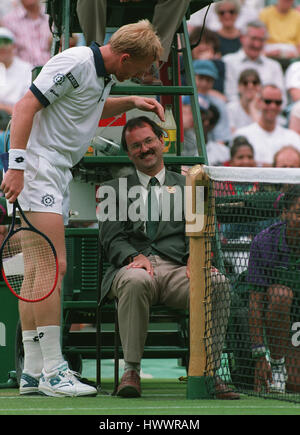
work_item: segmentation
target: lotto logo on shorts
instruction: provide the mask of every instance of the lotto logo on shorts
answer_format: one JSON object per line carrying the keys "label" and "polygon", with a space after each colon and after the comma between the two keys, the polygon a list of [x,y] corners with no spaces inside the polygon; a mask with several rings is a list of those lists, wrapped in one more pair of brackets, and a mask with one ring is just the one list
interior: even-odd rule
{"label": "lotto logo on shorts", "polygon": [[41,202],[44,206],[49,207],[53,206],[55,202],[54,196],[50,194],[47,194],[42,197],[42,201]]}

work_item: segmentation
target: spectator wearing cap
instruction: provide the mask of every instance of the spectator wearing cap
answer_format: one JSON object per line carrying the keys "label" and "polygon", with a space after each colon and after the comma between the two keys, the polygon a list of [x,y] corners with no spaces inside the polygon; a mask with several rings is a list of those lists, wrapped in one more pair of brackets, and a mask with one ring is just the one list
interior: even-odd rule
{"label": "spectator wearing cap", "polygon": [[[207,159],[209,165],[216,166],[223,165],[229,158],[230,154],[229,147],[222,143],[214,141],[209,139],[210,133],[213,131],[219,120],[220,115],[216,106],[212,104],[202,106],[200,105],[200,110],[203,130],[206,148]],[[183,155],[193,156],[197,156],[198,152],[195,133],[192,113],[189,105],[183,104],[184,145],[183,151]]]}
{"label": "spectator wearing cap", "polygon": [[217,33],[205,27],[201,26],[193,27],[189,34],[189,38],[192,50],[192,59],[195,60],[199,59],[202,60],[212,60],[216,67],[218,71],[218,79],[214,81],[214,85],[213,88],[217,94],[225,99],[224,92],[225,68],[224,62],[221,58],[220,46],[220,42]]}
{"label": "spectator wearing cap", "polygon": [[8,29],[0,27],[0,62],[3,66],[1,70],[0,95],[0,110],[4,111],[8,114],[11,115],[15,103],[24,96],[31,83],[31,65],[15,56],[14,51],[14,34]]}
{"label": "spectator wearing cap", "polygon": [[226,143],[231,140],[231,134],[228,114],[227,112],[226,103],[211,92],[213,87],[214,82],[218,77],[218,72],[214,63],[210,60],[198,60],[193,61],[193,67],[194,69],[196,86],[198,94],[198,99],[200,107],[207,108],[212,104],[217,107],[220,115],[219,119],[213,131],[209,133],[208,137],[209,139],[217,142]]}

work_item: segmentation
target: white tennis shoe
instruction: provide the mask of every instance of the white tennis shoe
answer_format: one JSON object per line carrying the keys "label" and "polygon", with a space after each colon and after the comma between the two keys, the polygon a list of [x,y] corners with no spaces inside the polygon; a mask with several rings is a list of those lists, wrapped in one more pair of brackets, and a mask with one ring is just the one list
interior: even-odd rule
{"label": "white tennis shoe", "polygon": [[34,377],[28,374],[23,372],[20,379],[20,384],[19,389],[20,395],[26,395],[39,394],[39,378]]}
{"label": "white tennis shoe", "polygon": [[56,368],[57,369],[50,373],[46,373],[43,369],[38,388],[40,394],[43,394],[48,396],[59,397],[67,396],[71,397],[82,396],[95,396],[97,392],[96,388],[93,387],[82,382],[76,377],[76,373],[69,369],[67,362],[65,362]]}
{"label": "white tennis shoe", "polygon": [[288,378],[287,373],[287,371],[284,363],[282,364],[271,364],[272,374],[272,381],[270,385],[270,392],[277,393],[285,393],[286,386],[286,382]]}

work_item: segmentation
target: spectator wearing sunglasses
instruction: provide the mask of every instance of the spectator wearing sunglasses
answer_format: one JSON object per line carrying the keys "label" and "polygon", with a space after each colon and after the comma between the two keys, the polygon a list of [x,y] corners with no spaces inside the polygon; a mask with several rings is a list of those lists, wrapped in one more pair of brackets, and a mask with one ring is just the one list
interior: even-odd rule
{"label": "spectator wearing sunglasses", "polygon": [[258,120],[259,114],[257,104],[258,96],[261,86],[261,81],[258,72],[254,69],[246,69],[240,74],[238,82],[239,99],[228,103],[227,106],[227,111],[229,118],[230,126],[233,133],[239,128],[249,125]]}
{"label": "spectator wearing sunglasses", "polygon": [[217,33],[220,43],[220,51],[222,56],[231,53],[238,51],[241,47],[241,43],[240,39],[241,33],[239,29],[235,25],[240,9],[240,4],[239,0],[224,0],[224,1],[216,3],[215,7],[215,11],[221,24],[221,28],[219,29]]}
{"label": "spectator wearing sunglasses", "polygon": [[233,136],[244,135],[253,146],[258,166],[271,166],[272,164],[275,153],[283,146],[287,144],[292,145],[300,150],[300,136],[294,131],[280,125],[278,121],[282,106],[282,92],[276,85],[268,84],[262,87],[258,100],[258,106],[260,113],[258,121],[247,126],[237,129]]}

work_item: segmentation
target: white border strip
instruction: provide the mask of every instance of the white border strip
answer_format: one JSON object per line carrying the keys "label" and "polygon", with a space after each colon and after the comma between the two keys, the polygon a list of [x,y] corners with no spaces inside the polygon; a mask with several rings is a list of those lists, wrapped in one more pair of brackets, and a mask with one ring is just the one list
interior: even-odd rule
{"label": "white border strip", "polygon": [[300,184],[300,168],[251,168],[235,167],[215,166],[204,166],[202,167],[212,180],[217,181],[251,182],[280,183]]}

